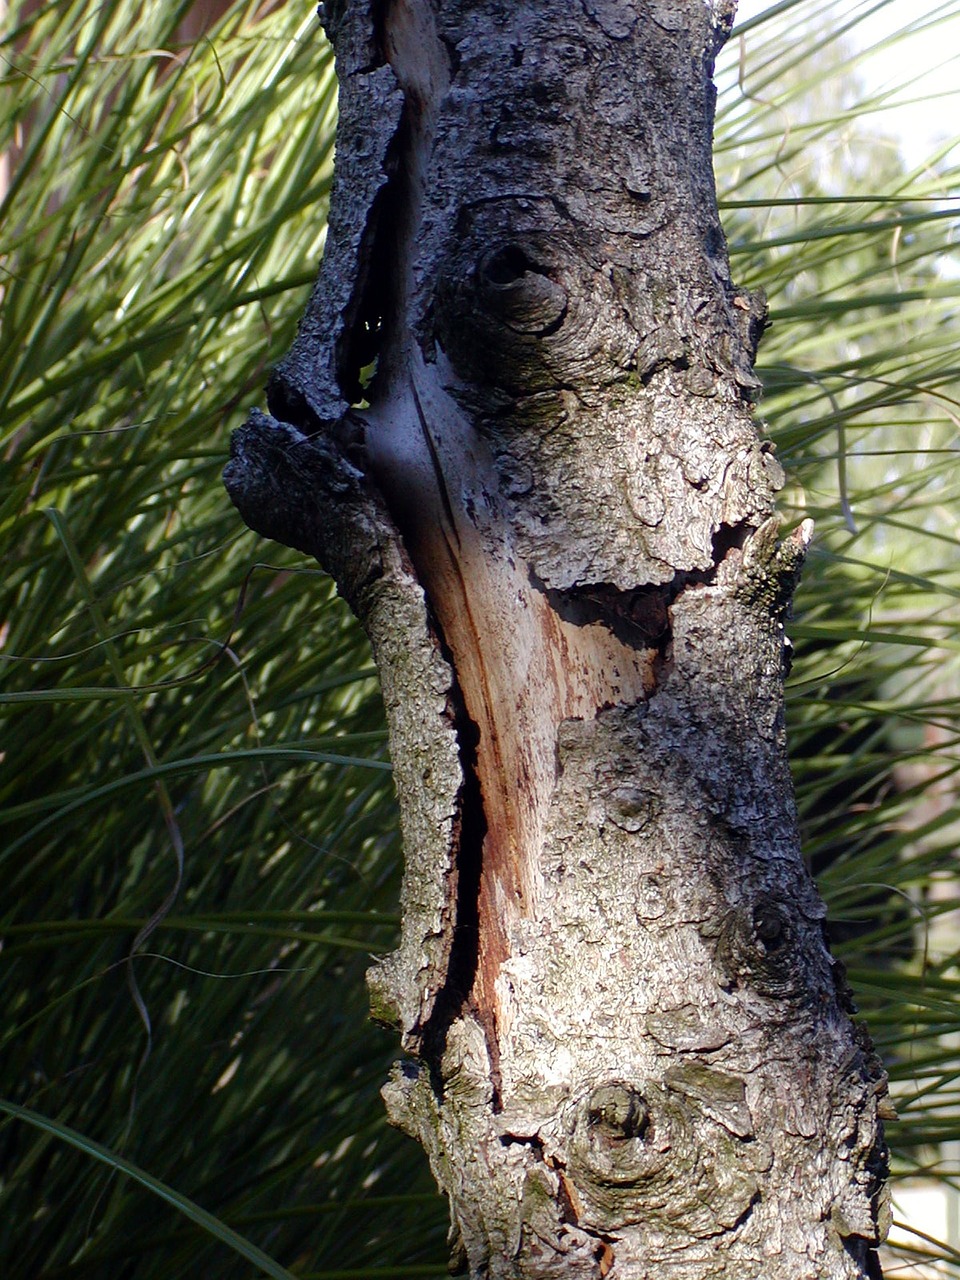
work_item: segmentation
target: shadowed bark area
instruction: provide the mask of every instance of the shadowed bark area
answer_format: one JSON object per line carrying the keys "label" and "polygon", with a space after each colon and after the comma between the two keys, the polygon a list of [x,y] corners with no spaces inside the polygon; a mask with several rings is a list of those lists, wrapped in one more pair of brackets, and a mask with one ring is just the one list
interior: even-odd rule
{"label": "shadowed bark area", "polygon": [[733,17],[722,0],[385,0],[327,6],[342,92],[336,175],[324,265],[296,343],[269,387],[270,416],[256,410],[235,437],[225,481],[251,527],[318,557],[371,635],[384,689],[407,859],[401,948],[370,973],[375,1015],[397,1026],[407,1055],[384,1092],[392,1119],[421,1140],[451,1204],[456,1262],[473,1277],[836,1278],[879,1276],[874,1248],[884,1228],[883,1075],[823,940],[823,909],[801,860],[783,730],[784,619],[810,534],[804,527],[780,542],[773,504],[783,473],[750,417],[764,302],[731,284],[711,175],[712,62]]}

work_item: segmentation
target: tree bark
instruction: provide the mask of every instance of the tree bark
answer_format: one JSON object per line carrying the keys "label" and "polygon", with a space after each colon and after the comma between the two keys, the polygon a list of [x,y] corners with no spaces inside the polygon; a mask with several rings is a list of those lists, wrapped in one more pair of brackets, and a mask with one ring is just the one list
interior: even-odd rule
{"label": "tree bark", "polygon": [[801,859],[783,729],[784,622],[810,530],[779,540],[773,501],[783,473],[750,416],[764,301],[732,286],[711,174],[712,63],[734,15],[724,0],[339,0],[323,16],[337,55],[342,107],[325,260],[296,343],[270,384],[269,407],[236,433],[225,481],[251,527],[318,557],[369,632],[384,689],[406,854],[401,948],[371,971],[374,1016],[398,1026],[406,1055],[384,1091],[390,1117],[422,1142],[451,1205],[456,1257],[472,1277],[839,1279],[880,1275],[874,1248],[884,1231],[884,1077],[823,938],[824,911]]}

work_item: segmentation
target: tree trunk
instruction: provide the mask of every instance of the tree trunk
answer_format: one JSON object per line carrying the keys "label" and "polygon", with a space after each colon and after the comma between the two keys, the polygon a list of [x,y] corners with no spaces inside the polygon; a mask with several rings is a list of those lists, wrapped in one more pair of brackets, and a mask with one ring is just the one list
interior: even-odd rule
{"label": "tree trunk", "polygon": [[801,859],[783,730],[784,618],[810,533],[804,526],[780,542],[772,503],[783,473],[750,417],[764,301],[732,286],[711,175],[712,62],[733,18],[723,0],[337,0],[324,15],[337,52],[342,104],[326,257],[298,338],[268,390],[272,417],[257,411],[235,436],[226,478],[231,496],[252,528],[317,556],[369,632],[385,692],[406,852],[401,948],[370,973],[375,1016],[399,1027],[406,1055],[384,1091],[391,1119],[421,1140],[451,1205],[455,1251],[470,1276],[813,1280],[880,1275],[874,1249],[883,1230],[883,1075],[823,940],[823,909]]}

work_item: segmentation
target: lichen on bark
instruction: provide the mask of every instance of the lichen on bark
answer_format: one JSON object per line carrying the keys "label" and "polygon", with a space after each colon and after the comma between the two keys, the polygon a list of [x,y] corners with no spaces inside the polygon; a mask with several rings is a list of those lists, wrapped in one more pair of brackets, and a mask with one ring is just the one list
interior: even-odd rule
{"label": "lichen on bark", "polygon": [[823,939],[823,909],[801,859],[783,728],[784,621],[810,530],[780,540],[773,503],[783,472],[751,416],[764,301],[732,285],[710,167],[713,59],[733,19],[729,4],[690,0],[359,0],[327,10],[342,93],[326,258],[294,348],[270,383],[270,416],[257,411],[235,437],[226,485],[250,526],[318,556],[369,632],[384,688],[406,854],[401,947],[370,974],[376,1016],[397,1026],[405,1054],[384,1091],[390,1116],[420,1140],[450,1201],[457,1262],[474,1277],[852,1278],[879,1275],[874,1248],[883,1232],[882,1074]]}

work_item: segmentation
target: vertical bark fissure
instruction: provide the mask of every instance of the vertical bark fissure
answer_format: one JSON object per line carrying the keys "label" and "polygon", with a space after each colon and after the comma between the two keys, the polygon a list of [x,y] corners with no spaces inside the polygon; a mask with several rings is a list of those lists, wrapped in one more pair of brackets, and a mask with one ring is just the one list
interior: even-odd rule
{"label": "vertical bark fissure", "polygon": [[[451,840],[456,871],[450,949],[442,984],[435,997],[432,1009],[420,1032],[423,1057],[431,1073],[431,1084],[439,1100],[443,1098],[444,1082],[440,1067],[446,1048],[446,1038],[452,1024],[469,1009],[477,971],[479,948],[479,902],[483,845],[487,829],[476,765],[477,727],[469,718],[458,690],[453,697],[457,712],[455,721],[463,779],[459,815]],[[494,1099],[499,1095],[498,1055],[491,1028],[484,1026],[491,1062]]]}
{"label": "vertical bark fissure", "polygon": [[385,1093],[392,1118],[421,1140],[450,1202],[466,1265],[474,1277],[754,1278],[859,1280],[876,1272],[874,1247],[882,1229],[882,1071],[848,1018],[848,996],[822,942],[822,909],[801,862],[783,731],[784,618],[810,531],[780,541],[772,501],[783,474],[749,418],[763,301],[731,285],[710,173],[711,60],[732,19],[731,5],[688,0],[388,0],[334,3],[326,15],[342,85],[337,170],[324,268],[294,348],[275,377],[269,403],[282,422],[257,413],[235,439],[227,486],[250,525],[319,556],[369,631],[383,682],[407,854],[401,947],[370,976],[377,1014],[396,1023],[412,1062],[397,1070]]}

